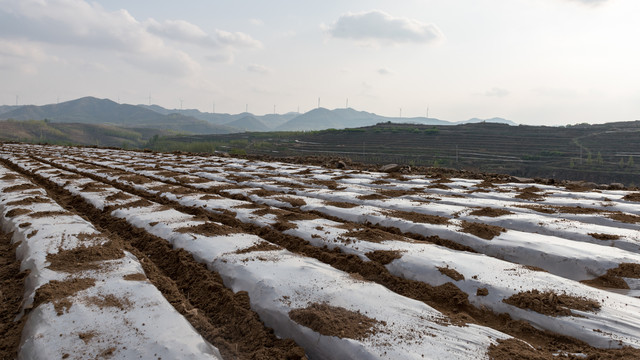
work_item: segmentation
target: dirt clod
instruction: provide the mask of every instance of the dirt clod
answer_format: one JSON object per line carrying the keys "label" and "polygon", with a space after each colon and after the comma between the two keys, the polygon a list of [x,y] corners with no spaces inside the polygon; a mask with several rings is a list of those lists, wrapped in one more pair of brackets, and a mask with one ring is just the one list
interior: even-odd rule
{"label": "dirt clod", "polygon": [[616,240],[620,239],[620,236],[618,235],[609,234],[599,233],[590,233],[587,235],[589,235],[596,239],[605,241],[612,240]]}
{"label": "dirt clod", "polygon": [[486,240],[490,240],[504,232],[507,230],[498,226],[481,223],[463,221],[462,226],[462,231],[468,233],[472,234]]}
{"label": "dirt clod", "polygon": [[382,265],[386,265],[397,259],[402,258],[402,253],[398,251],[386,250],[378,250],[370,252],[365,254],[370,260],[378,262]]}
{"label": "dirt clod", "polygon": [[503,209],[499,209],[487,207],[483,207],[475,210],[469,213],[469,215],[476,216],[496,217],[513,214],[513,212]]}
{"label": "dirt clod", "polygon": [[515,294],[508,298],[502,301],[506,303],[524,309],[532,310],[542,314],[553,316],[572,316],[571,309],[585,311],[595,312],[600,309],[600,305],[597,301],[589,299],[563,294],[559,295],[551,291],[541,292],[536,289],[528,291],[522,292]]}
{"label": "dirt clod", "polygon": [[463,280],[465,279],[464,275],[463,275],[457,271],[455,269],[451,268],[447,265],[446,267],[437,267],[440,273],[441,273],[447,276],[456,281]]}
{"label": "dirt clod", "polygon": [[36,290],[33,306],[34,308],[43,303],[53,302],[57,315],[62,315],[64,311],[69,309],[72,305],[68,298],[79,292],[95,285],[95,280],[90,278],[73,278],[73,279],[62,281],[53,280],[45,284]]}
{"label": "dirt clod", "polygon": [[341,338],[347,338],[359,340],[363,340],[378,331],[377,327],[386,325],[386,323],[368,317],[358,312],[345,309],[346,308],[332,306],[324,303],[313,303],[305,308],[293,310],[289,312],[289,317],[300,325],[307,327],[325,336],[335,336]]}

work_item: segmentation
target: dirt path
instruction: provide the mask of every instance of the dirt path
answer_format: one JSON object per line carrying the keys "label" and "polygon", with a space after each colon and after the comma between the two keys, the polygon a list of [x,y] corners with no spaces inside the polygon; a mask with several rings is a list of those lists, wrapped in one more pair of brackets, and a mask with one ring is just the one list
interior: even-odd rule
{"label": "dirt path", "polygon": [[0,335],[0,360],[16,359],[25,317],[15,322],[16,317],[20,314],[20,310],[24,293],[24,280],[27,275],[26,272],[20,272],[20,265],[16,258],[15,250],[16,246],[11,244],[10,234],[5,234],[0,230]]}

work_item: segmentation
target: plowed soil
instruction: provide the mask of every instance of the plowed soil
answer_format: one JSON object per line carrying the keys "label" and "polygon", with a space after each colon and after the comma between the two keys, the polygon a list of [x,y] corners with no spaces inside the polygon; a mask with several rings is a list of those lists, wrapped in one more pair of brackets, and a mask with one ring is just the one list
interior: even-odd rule
{"label": "plowed soil", "polygon": [[[151,281],[181,314],[228,359],[304,359],[304,350],[289,339],[280,339],[260,321],[259,316],[252,310],[247,292],[235,293],[225,286],[220,276],[199,263],[186,251],[173,249],[167,242],[110,215],[111,209],[100,211],[92,207],[82,199],[35,175],[22,172],[47,190],[65,209],[89,219],[95,226],[109,235],[109,241],[101,245],[92,245],[48,257],[52,269],[68,272],[96,268],[95,261],[120,258],[126,249],[141,259],[146,274],[127,275],[126,281]],[[106,184],[122,190],[111,199],[128,200],[133,193],[145,199],[127,204],[120,207],[149,206],[153,202],[206,219],[206,223],[177,230],[209,236],[224,235],[239,231],[259,236],[266,241],[241,250],[236,253],[285,249],[302,256],[313,258],[365,281],[375,282],[399,294],[428,304],[448,316],[448,324],[454,325],[471,323],[492,327],[530,343],[533,348],[517,339],[502,341],[490,348],[489,356],[494,359],[528,358],[535,359],[553,359],[558,349],[571,353],[583,352],[596,358],[638,356],[640,352],[630,349],[600,351],[572,338],[541,331],[522,321],[515,321],[505,314],[497,314],[471,305],[467,295],[451,282],[437,286],[392,275],[385,266],[404,255],[398,251],[372,251],[365,255],[372,261],[366,261],[355,255],[313,246],[300,238],[283,233],[297,226],[292,221],[332,217],[316,213],[307,213],[299,209],[275,210],[253,202],[241,207],[258,209],[256,213],[274,214],[278,221],[275,225],[262,227],[239,222],[230,211],[215,215],[200,209],[185,206],[122,184],[103,180],[104,184],[90,182],[84,191],[101,191]],[[291,311],[290,317],[299,324],[325,335],[356,339],[365,339],[378,331],[383,322],[353,311],[320,303],[310,303],[307,307]],[[0,303],[1,333],[13,335],[0,338],[0,358],[10,358],[15,353],[19,339],[20,323],[7,323],[5,319],[13,318],[22,295],[21,284],[24,274],[17,273],[16,261],[2,258],[0,278],[4,300]],[[554,316],[570,316],[572,309],[596,312],[600,305],[593,300],[535,290],[517,294],[503,301],[514,306]],[[77,279],[69,282],[56,282],[38,291],[35,304],[51,301],[61,313],[70,306],[62,297],[80,291],[91,283],[92,279]],[[420,241],[437,243],[438,237],[430,239],[419,235],[399,234],[399,230],[366,224],[359,224],[344,235],[377,244],[386,240],[406,240],[405,235]],[[207,195],[189,186],[193,181],[179,173],[166,172],[185,186],[164,183],[154,189],[178,194],[201,195],[200,199],[221,197],[249,200],[248,196],[227,194],[220,190],[233,187],[223,186]],[[415,222],[451,226],[455,221],[445,217],[387,209],[383,214]],[[505,232],[504,228],[476,222],[462,222],[462,230],[488,240]],[[640,276],[640,264],[622,264],[606,273],[611,279]],[[258,190],[253,194],[273,197],[297,207],[307,204],[303,200],[272,191]],[[382,199],[413,194],[417,191],[394,190],[358,197],[365,200]],[[524,189],[517,198],[538,201],[545,197],[540,188],[530,187]],[[487,207],[474,210],[471,215],[494,217],[508,215],[509,211]],[[464,276],[452,267],[446,266],[437,269],[453,281],[463,280]],[[524,205],[537,211],[546,212],[578,211],[572,214],[591,214],[588,209],[551,209]],[[343,188],[336,180],[313,180],[314,185],[334,189]],[[114,298],[96,305],[126,308],[127,300]],[[137,184],[144,184],[153,180],[144,176],[129,174],[127,179]],[[227,179],[240,182],[254,178],[234,174]],[[328,202],[326,204],[344,208],[356,207],[350,203]],[[443,178],[434,186],[447,190],[449,179]],[[1,256],[11,252],[12,246],[0,246]],[[477,288],[478,296],[489,296],[487,288]],[[37,187],[25,186],[5,191],[23,191]],[[450,247],[460,250],[471,250],[454,242]],[[12,299],[4,289],[17,289]],[[605,234],[595,234],[591,236],[614,240]],[[482,186],[489,188],[494,185],[488,182]],[[378,184],[390,184],[381,179]],[[140,171],[150,167],[139,166]],[[83,334],[89,340],[92,334]]]}

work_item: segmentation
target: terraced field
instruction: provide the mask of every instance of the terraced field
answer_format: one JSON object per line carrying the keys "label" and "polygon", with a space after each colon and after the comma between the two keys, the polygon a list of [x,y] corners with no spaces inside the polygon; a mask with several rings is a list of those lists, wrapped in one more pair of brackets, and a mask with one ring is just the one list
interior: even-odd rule
{"label": "terraced field", "polygon": [[90,148],[5,144],[0,149],[0,207],[4,237],[2,241],[2,329],[8,334],[0,345],[1,356],[29,359],[76,358],[372,359],[581,358],[640,359],[640,192],[617,190],[578,191],[549,185],[511,183],[499,178],[480,180],[380,173],[228,158]]}

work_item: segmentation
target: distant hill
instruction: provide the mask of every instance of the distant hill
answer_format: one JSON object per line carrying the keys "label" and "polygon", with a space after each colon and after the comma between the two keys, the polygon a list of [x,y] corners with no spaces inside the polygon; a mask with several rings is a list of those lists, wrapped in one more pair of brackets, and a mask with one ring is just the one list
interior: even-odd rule
{"label": "distant hill", "polygon": [[6,113],[7,112],[12,111],[16,109],[21,107],[22,106],[14,105],[16,106],[8,105],[0,105],[0,114]]}
{"label": "distant hill", "polygon": [[324,108],[318,108],[302,114],[292,112],[284,114],[269,114],[258,116],[245,112],[237,114],[208,113],[193,109],[167,109],[157,105],[137,105],[119,104],[110,100],[86,97],[62,103],[39,106],[32,105],[18,106],[0,106],[0,119],[29,120],[48,120],[54,123],[110,124],[122,127],[134,127],[170,130],[192,134],[221,134],[250,131],[301,131],[352,128],[370,126],[380,123],[407,123],[423,125],[451,125],[482,122],[518,125],[512,121],[500,118],[482,119],[474,118],[466,121],[452,122],[433,118],[419,117],[407,118],[382,116],[372,113],[345,108],[331,110]]}
{"label": "distant hill", "polygon": [[11,111],[0,114],[0,119],[29,120],[42,120],[46,119],[53,123],[109,124],[124,127],[132,127],[151,128],[199,134],[216,134],[234,132],[236,129],[214,124],[195,118],[178,114],[171,114],[165,115],[138,106],[123,104],[119,104],[107,99],[98,99],[91,96],[58,104],[39,106],[30,105],[22,106]]}
{"label": "distant hill", "polygon": [[301,115],[298,113],[291,112],[284,114],[276,114],[256,115],[246,112],[237,114],[219,113],[213,113],[201,112],[195,109],[167,109],[157,105],[137,105],[139,106],[165,115],[173,113],[190,116],[216,124],[226,124],[245,117],[247,116],[251,116],[259,120],[269,128],[274,128],[290,120],[295,117]]}
{"label": "distant hill", "polygon": [[246,131],[261,132],[270,131],[269,127],[264,123],[255,117],[250,115],[230,122],[225,124],[226,125],[238,129]]}
{"label": "distant hill", "polygon": [[510,120],[505,119],[497,117],[493,117],[495,118],[485,119],[474,118],[464,121],[457,122],[454,124],[463,124],[482,123],[495,123],[506,124],[512,126],[517,126],[518,124]]}
{"label": "distant hill", "polygon": [[94,145],[131,148],[142,148],[154,135],[164,136],[176,134],[170,131],[145,128],[124,128],[112,125],[100,124],[56,123],[40,120],[28,120],[24,121],[10,120],[0,121],[0,141],[15,141],[37,143],[45,143],[71,145]]}
{"label": "distant hill", "polygon": [[282,131],[298,131],[323,130],[331,128],[338,129],[361,127],[374,125],[378,123],[388,122],[397,123],[413,123],[425,125],[453,125],[453,123],[437,119],[416,117],[414,118],[400,118],[386,117],[367,112],[355,110],[351,108],[330,110],[323,108],[318,108],[298,116],[279,126],[275,129]]}
{"label": "distant hill", "polygon": [[[232,126],[244,131],[300,131],[323,130],[332,128],[339,129],[369,126],[384,122],[399,123],[407,123],[425,125],[454,125],[485,122],[490,123],[501,123],[514,126],[519,125],[512,121],[497,117],[486,119],[473,118],[465,121],[452,122],[433,118],[421,117],[387,117],[363,111],[358,111],[351,108],[344,108],[331,110],[324,108],[317,108],[303,114],[296,113],[256,115],[246,112],[237,114],[217,113],[204,113],[194,109],[167,109],[157,105],[137,105],[141,107],[165,115],[174,113],[189,116],[216,124]],[[234,122],[247,117],[252,117],[263,123],[268,128],[261,130],[247,126],[233,126]]]}

